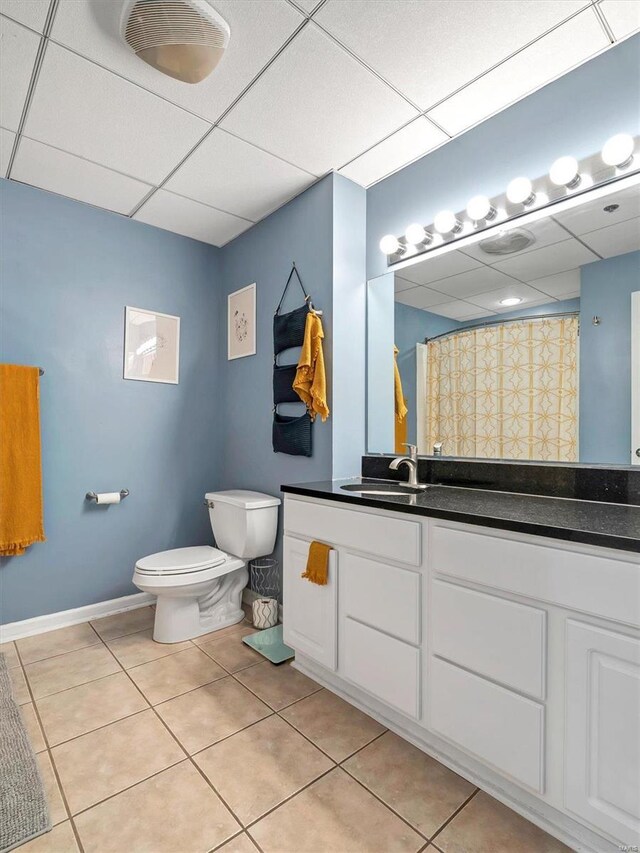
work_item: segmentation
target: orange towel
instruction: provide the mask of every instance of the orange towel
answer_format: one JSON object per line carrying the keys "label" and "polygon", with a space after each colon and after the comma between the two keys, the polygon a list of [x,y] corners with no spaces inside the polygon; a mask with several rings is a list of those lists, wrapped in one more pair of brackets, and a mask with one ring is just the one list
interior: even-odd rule
{"label": "orange towel", "polygon": [[306,318],[304,339],[296,374],[293,384],[293,389],[307,406],[312,422],[319,413],[324,423],[330,414],[327,402],[326,378],[322,342],[324,334],[321,318],[315,312],[309,311]]}
{"label": "orange towel", "polygon": [[301,577],[319,585],[326,585],[328,581],[328,569],[329,553],[332,549],[331,546],[314,540],[310,545],[306,569]]}
{"label": "orange towel", "polygon": [[404,397],[400,373],[397,362],[398,348],[394,345],[394,403],[395,425],[395,452],[402,454],[404,451],[404,445],[407,440],[407,417],[408,410]]}
{"label": "orange towel", "polygon": [[0,363],[0,556],[13,556],[23,554],[26,548],[35,542],[45,541],[43,521],[41,460],[39,413],[39,383],[38,368]]}

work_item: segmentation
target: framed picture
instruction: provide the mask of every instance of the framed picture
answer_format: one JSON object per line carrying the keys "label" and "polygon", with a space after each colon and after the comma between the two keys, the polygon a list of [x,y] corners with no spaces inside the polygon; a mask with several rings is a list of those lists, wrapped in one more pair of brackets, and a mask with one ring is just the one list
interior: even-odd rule
{"label": "framed picture", "polygon": [[247,286],[228,295],[228,360],[254,355],[256,351],[256,283]]}
{"label": "framed picture", "polygon": [[125,306],[124,362],[124,379],[179,384],[179,361],[180,317],[138,308]]}

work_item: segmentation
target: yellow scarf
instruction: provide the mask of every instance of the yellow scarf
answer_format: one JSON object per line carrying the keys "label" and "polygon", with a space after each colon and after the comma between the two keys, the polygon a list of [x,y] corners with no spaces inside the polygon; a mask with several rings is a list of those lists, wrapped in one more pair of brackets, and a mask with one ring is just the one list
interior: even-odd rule
{"label": "yellow scarf", "polygon": [[307,407],[312,420],[319,414],[324,422],[330,414],[327,402],[326,378],[324,361],[322,340],[324,336],[322,321],[316,313],[310,311],[306,317],[304,340],[295,378],[293,384],[293,388]]}

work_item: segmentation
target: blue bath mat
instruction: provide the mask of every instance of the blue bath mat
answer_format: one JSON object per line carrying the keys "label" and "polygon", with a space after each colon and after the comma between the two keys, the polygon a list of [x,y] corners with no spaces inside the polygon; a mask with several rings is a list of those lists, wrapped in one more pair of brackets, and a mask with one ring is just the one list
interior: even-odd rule
{"label": "blue bath mat", "polygon": [[273,663],[279,664],[295,657],[295,651],[283,642],[283,627],[281,623],[274,627],[251,634],[242,638],[243,642],[261,654]]}

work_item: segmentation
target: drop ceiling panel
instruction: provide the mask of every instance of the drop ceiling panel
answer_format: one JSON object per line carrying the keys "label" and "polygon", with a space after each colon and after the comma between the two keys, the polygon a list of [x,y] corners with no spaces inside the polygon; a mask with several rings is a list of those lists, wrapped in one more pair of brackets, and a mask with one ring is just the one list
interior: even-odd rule
{"label": "drop ceiling panel", "polygon": [[40,41],[40,37],[24,27],[10,20],[0,17],[0,126],[13,131],[18,129],[28,90]]}
{"label": "drop ceiling panel", "polygon": [[480,266],[475,269],[453,276],[433,281],[431,285],[434,289],[458,298],[463,298],[467,297],[471,299],[474,295],[514,284],[513,280],[493,267]]}
{"label": "drop ceiling panel", "polygon": [[451,302],[436,306],[431,311],[436,314],[457,320],[472,320],[491,316],[495,316],[494,312],[481,308],[461,300],[456,300]]}
{"label": "drop ceiling panel", "polygon": [[338,163],[346,163],[417,115],[416,111],[348,54],[313,24],[309,24],[272,64],[222,122],[222,127],[268,151],[316,175],[321,175],[330,170]]}
{"label": "drop ceiling panel", "polygon": [[12,178],[25,183],[87,203],[123,214],[129,214],[151,189],[149,185],[96,164],[22,136],[12,169]]}
{"label": "drop ceiling panel", "polygon": [[152,184],[160,183],[166,176],[199,140],[209,127],[206,123],[161,99],[60,47],[50,43],[47,49],[25,126],[27,136]]}
{"label": "drop ceiling panel", "polygon": [[537,0],[533,2],[518,0],[476,0],[472,3],[436,0],[426,4],[421,0],[357,0],[329,0],[313,18],[423,109],[427,109],[575,12],[588,4],[583,0]]}
{"label": "drop ceiling panel", "polygon": [[579,294],[580,290],[580,269],[571,269],[563,272],[537,279],[532,280],[530,283],[532,287],[555,298],[562,299],[567,299]]}
{"label": "drop ceiling panel", "polygon": [[404,268],[400,273],[403,278],[418,284],[425,284],[470,270],[481,266],[478,262],[459,252],[450,252]]}
{"label": "drop ceiling panel", "polygon": [[606,19],[616,39],[620,39],[640,29],[640,4],[635,0],[603,0],[600,4],[600,8]]}
{"label": "drop ceiling panel", "polygon": [[[544,246],[553,244],[571,238],[566,230],[550,218],[549,218],[524,226],[524,230],[532,233],[536,240],[528,247],[518,252],[519,256]],[[505,255],[490,254],[482,249],[480,243],[476,243],[461,250],[467,255],[486,264],[493,265],[498,262],[505,259]],[[511,226],[512,230],[518,229],[517,223]]]}
{"label": "drop ceiling panel", "polygon": [[[501,110],[576,66],[610,45],[609,41],[593,9],[589,8],[516,55],[445,101],[427,113],[449,134],[457,134]],[[539,3],[519,3],[520,8],[536,7]]]}
{"label": "drop ceiling panel", "polygon": [[[588,203],[560,214],[554,214],[554,218],[569,229],[572,233],[579,236],[598,229],[607,227],[625,220],[640,216],[640,192],[638,186],[619,192],[613,193],[594,202]],[[617,203],[618,209],[612,212],[605,212],[604,207]]]}
{"label": "drop ceiling panel", "polygon": [[284,0],[216,0],[212,4],[231,27],[231,38],[221,62],[208,78],[196,85],[175,80],[153,69],[143,61],[119,38],[119,19],[122,3],[109,0],[61,0],[52,29],[52,38],[136,83],[189,110],[212,122],[216,120],[277,52],[287,39],[304,20],[303,15]]}
{"label": "drop ceiling panel", "polygon": [[166,189],[226,211],[255,221],[281,205],[315,181],[315,177],[219,129],[215,128],[165,185]]}
{"label": "drop ceiling panel", "polygon": [[497,264],[493,268],[527,282],[546,276],[574,268],[598,260],[598,256],[591,252],[575,239],[565,241],[517,256],[512,257]]}
{"label": "drop ceiling panel", "polygon": [[[474,304],[497,313],[503,313],[555,301],[547,295],[525,284],[519,283],[514,284],[489,292],[475,295],[469,298]],[[510,297],[519,297],[522,301],[514,306],[501,306],[500,301]]]}
{"label": "drop ceiling panel", "polygon": [[3,128],[0,128],[0,176],[5,177],[6,175],[11,153],[15,139],[16,134]]}
{"label": "drop ceiling panel", "polygon": [[0,0],[0,13],[9,17],[41,33],[43,32],[50,3],[50,0]]}
{"label": "drop ceiling panel", "polygon": [[394,171],[422,156],[437,146],[447,141],[449,137],[437,128],[424,117],[420,117],[342,168],[340,173],[363,186],[367,187]]}
{"label": "drop ceiling panel", "polygon": [[395,294],[395,300],[409,306],[424,309],[430,308],[436,305],[445,303],[448,299],[446,295],[434,291],[428,288],[421,286],[415,286],[410,289],[404,290]]}
{"label": "drop ceiling panel", "polygon": [[319,5],[320,0],[293,0],[294,3],[303,10],[306,14],[311,14],[315,8]]}
{"label": "drop ceiling panel", "polygon": [[416,287],[416,284],[403,278],[396,274],[394,278],[394,287],[395,293],[399,293],[405,290],[411,289]]}
{"label": "drop ceiling panel", "polygon": [[222,245],[251,227],[251,222],[214,209],[200,203],[159,189],[132,218],[142,222],[188,237],[218,246]]}
{"label": "drop ceiling panel", "polygon": [[640,219],[636,218],[627,220],[593,232],[582,235],[581,239],[591,248],[603,257],[608,258],[634,251],[640,250]]}

